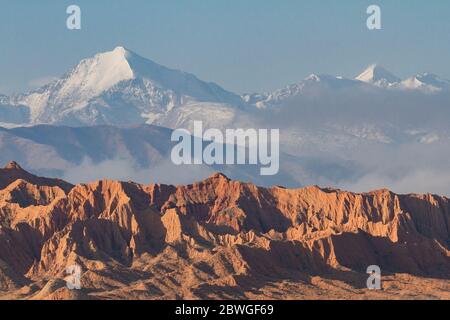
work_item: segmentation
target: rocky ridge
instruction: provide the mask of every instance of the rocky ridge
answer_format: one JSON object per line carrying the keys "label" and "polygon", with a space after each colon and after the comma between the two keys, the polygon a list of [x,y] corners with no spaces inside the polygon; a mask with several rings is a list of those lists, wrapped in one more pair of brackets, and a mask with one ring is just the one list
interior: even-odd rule
{"label": "rocky ridge", "polygon": [[[61,180],[40,178],[30,174],[13,162],[0,171],[0,298],[83,299],[252,298],[308,298],[317,297],[358,298],[365,297],[366,267],[378,264],[390,280],[379,297],[389,296],[389,283],[393,289],[392,294],[402,288],[403,294],[427,286],[420,284],[429,282],[430,292],[422,291],[426,298],[448,298],[450,273],[450,202],[448,198],[435,195],[398,195],[386,190],[358,194],[314,186],[300,189],[262,188],[249,183],[234,181],[219,173],[195,184],[176,186],[155,184],[149,185],[106,180],[74,186]],[[66,267],[77,264],[82,268],[82,290],[67,290],[64,280]]]}

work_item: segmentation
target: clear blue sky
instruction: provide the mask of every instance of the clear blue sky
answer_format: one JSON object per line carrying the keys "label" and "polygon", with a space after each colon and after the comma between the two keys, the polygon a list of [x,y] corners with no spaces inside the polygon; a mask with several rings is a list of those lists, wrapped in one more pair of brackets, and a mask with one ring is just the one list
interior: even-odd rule
{"label": "clear blue sky", "polygon": [[[202,79],[212,81],[238,93],[275,89],[300,80],[311,73],[328,73],[352,77],[370,63],[379,63],[403,78],[415,73],[429,71],[450,79],[450,0],[370,0],[129,0],[125,1],[115,0],[1,0],[0,13],[0,92],[7,93],[24,90],[46,78],[63,74],[83,58],[122,45],[161,64],[193,73]],[[383,31],[369,31],[366,27],[366,7],[372,3],[382,7]],[[70,31],[66,29],[66,6],[76,4],[82,8],[82,31]]]}

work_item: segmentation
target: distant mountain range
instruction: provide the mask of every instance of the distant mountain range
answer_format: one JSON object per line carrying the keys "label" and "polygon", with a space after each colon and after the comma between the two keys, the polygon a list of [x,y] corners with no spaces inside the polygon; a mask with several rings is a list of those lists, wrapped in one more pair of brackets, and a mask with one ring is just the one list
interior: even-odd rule
{"label": "distant mountain range", "polygon": [[170,154],[175,142],[171,141],[171,129],[146,124],[132,127],[102,126],[78,127],[71,127],[48,125],[41,125],[28,127],[0,128],[0,163],[7,163],[11,159],[15,159],[29,168],[31,172],[41,175],[64,178],[74,182],[87,182],[93,179],[112,178],[125,181],[132,180],[144,183],[188,183],[194,180],[207,177],[215,171],[219,171],[225,173],[231,177],[236,177],[263,185],[276,185],[284,183],[289,186],[299,186],[298,180],[292,178],[292,167],[299,174],[304,174],[301,166],[311,166],[314,160],[307,157],[299,158],[282,154],[283,167],[278,175],[264,177],[259,175],[259,167],[255,165],[176,166],[171,161]]}
{"label": "distant mountain range", "polygon": [[[203,81],[191,74],[167,68],[120,46],[112,51],[98,54],[82,61],[67,74],[45,86],[28,93],[10,96],[0,95],[0,135],[0,162],[18,160],[36,173],[79,181],[105,177],[120,179],[132,178],[145,183],[151,176],[168,183],[185,183],[196,177],[206,177],[213,171],[222,170],[233,178],[268,185],[278,184],[291,187],[314,184],[335,186],[359,191],[388,186],[398,192],[431,192],[448,194],[450,187],[450,164],[440,161],[450,154],[450,82],[432,74],[422,74],[403,80],[380,66],[372,65],[353,79],[328,75],[311,75],[299,82],[272,92],[237,95],[213,83]],[[279,128],[281,137],[281,170],[278,176],[262,179],[253,168],[236,166],[227,168],[193,167],[176,170],[170,163],[168,154],[171,146],[170,136],[172,128],[192,129],[193,120],[202,120],[205,128]]]}
{"label": "distant mountain range", "polygon": [[237,110],[248,110],[255,106],[261,108],[280,104],[284,100],[319,89],[362,89],[368,85],[386,89],[417,90],[428,92],[437,92],[450,89],[450,82],[431,74],[417,75],[403,81],[380,66],[372,65],[354,79],[325,75],[312,75],[298,83],[270,93],[245,94],[241,96],[228,91],[213,83],[202,81],[192,74],[167,68],[141,56],[123,47],[117,47],[112,51],[98,54],[91,58],[85,59],[65,75],[49,84],[28,93],[9,96],[0,96],[0,121],[4,126],[19,125],[53,124],[74,126],[97,125],[133,125],[146,123],[173,127],[182,124],[187,117],[207,115],[206,117],[214,116],[231,123]]}
{"label": "distant mountain range", "polygon": [[352,90],[356,92],[378,88],[378,89],[395,90],[408,94],[407,90],[414,91],[418,91],[424,93],[435,93],[450,90],[450,81],[441,78],[435,75],[427,73],[418,75],[402,80],[382,67],[377,65],[371,65],[353,80],[338,76],[312,74],[302,81],[288,86],[270,93],[263,93],[247,94],[242,96],[245,101],[260,108],[270,107],[281,104],[285,101],[301,95],[307,95],[317,91],[330,90],[336,91],[343,90]]}

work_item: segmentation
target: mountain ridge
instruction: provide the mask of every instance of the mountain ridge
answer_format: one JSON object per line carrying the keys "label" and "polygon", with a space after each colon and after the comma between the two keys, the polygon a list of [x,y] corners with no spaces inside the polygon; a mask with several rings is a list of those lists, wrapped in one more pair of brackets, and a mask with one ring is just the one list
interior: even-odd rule
{"label": "mountain ridge", "polygon": [[357,90],[364,88],[363,84],[381,89],[418,91],[432,93],[450,89],[450,82],[430,74],[417,75],[405,80],[400,79],[379,65],[371,65],[354,79],[348,79],[340,76],[312,75],[297,83],[268,93],[236,94],[226,90],[214,83],[202,81],[192,74],[168,68],[140,56],[127,48],[119,46],[111,51],[97,54],[93,57],[84,59],[69,72],[49,84],[25,94],[0,97],[0,122],[10,126],[15,125],[57,124],[74,126],[107,124],[116,125],[147,123],[168,126],[172,123],[184,124],[184,119],[198,107],[206,110],[206,114],[213,114],[223,122],[231,122],[234,114],[244,111],[253,112],[252,108],[264,109],[290,98],[320,89],[335,90],[348,89]]}
{"label": "mountain ridge", "polygon": [[33,124],[68,124],[72,125],[89,124],[136,124],[143,123],[170,111],[174,107],[195,101],[200,102],[219,103],[241,108],[243,104],[239,96],[225,90],[211,82],[204,82],[191,74],[167,68],[142,57],[123,47],[117,47],[112,51],[98,54],[91,58],[84,59],[69,72],[62,77],[42,87],[25,94],[11,96],[11,105],[24,105],[30,107],[30,117],[28,121]]}
{"label": "mountain ridge", "polygon": [[392,85],[401,81],[401,79],[394,75],[390,72],[384,68],[376,64],[372,64],[358,76],[355,79],[360,81],[373,84],[378,86],[387,87],[392,86]]}
{"label": "mountain ridge", "polygon": [[[191,184],[178,186],[155,184],[148,185],[107,180],[77,185],[67,190],[17,180],[0,190],[0,271],[5,270],[0,280],[0,297],[27,299],[104,299],[118,298],[165,299],[169,298],[198,299],[301,297],[305,298],[330,297],[352,298],[387,297],[407,298],[412,292],[414,297],[445,298],[445,287],[450,277],[450,253],[449,248],[450,202],[448,198],[430,195],[397,195],[387,190],[358,194],[337,190],[310,187],[298,189],[264,188],[230,179],[222,174],[215,174],[207,179]],[[82,268],[81,280],[82,288],[76,295],[65,287],[63,280],[66,267],[74,263]],[[379,264],[383,273],[383,291],[365,289],[367,265]],[[15,275],[7,270],[17,270]]]}

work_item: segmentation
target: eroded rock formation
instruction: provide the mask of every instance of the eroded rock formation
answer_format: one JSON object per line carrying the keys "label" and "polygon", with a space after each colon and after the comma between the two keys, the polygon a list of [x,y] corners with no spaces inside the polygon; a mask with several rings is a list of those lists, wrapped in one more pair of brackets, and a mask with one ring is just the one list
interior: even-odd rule
{"label": "eroded rock formation", "polygon": [[[261,188],[252,184],[233,181],[219,173],[203,181],[185,186],[149,185],[104,180],[75,186],[60,180],[40,178],[28,173],[15,163],[0,170],[0,296],[9,298],[60,299],[109,298],[282,298],[315,297],[319,290],[329,290],[329,297],[346,298],[345,289],[339,297],[343,285],[364,292],[366,267],[370,265],[379,265],[388,278],[395,282],[400,274],[410,277],[411,287],[418,287],[418,281],[435,281],[444,288],[434,297],[443,298],[449,290],[450,270],[450,202],[448,198],[434,195],[398,195],[386,190],[358,194],[337,190],[312,187],[290,190],[279,187]],[[82,290],[73,292],[64,286],[66,267],[77,264],[82,268]]]}

